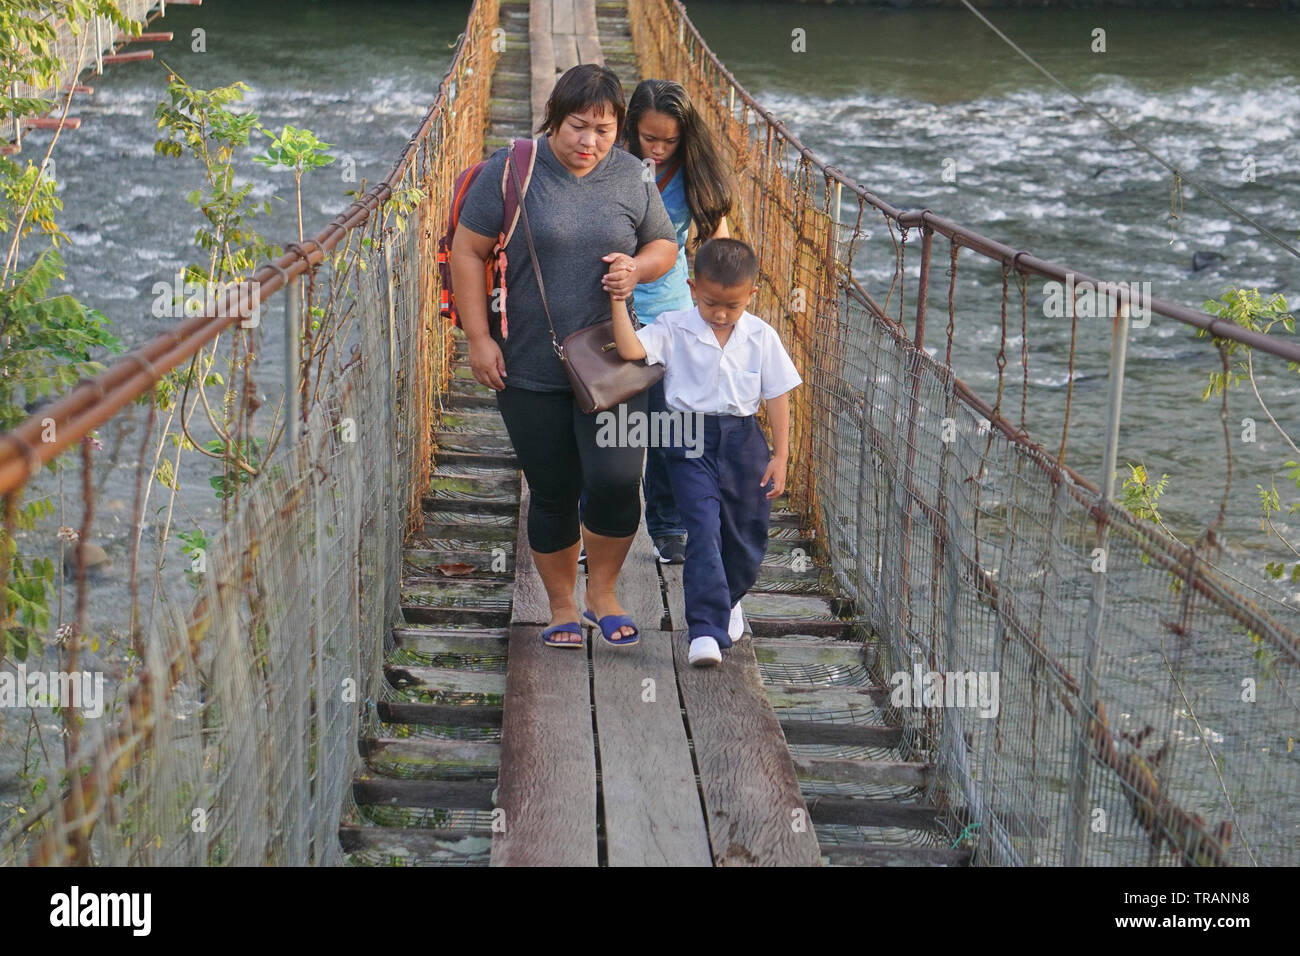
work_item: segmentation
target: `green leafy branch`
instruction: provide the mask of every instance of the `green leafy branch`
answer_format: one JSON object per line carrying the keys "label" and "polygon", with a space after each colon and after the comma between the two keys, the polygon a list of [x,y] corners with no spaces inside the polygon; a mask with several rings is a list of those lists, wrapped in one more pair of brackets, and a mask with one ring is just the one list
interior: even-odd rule
{"label": "green leafy branch", "polygon": [[[1279,326],[1288,333],[1295,334],[1295,318],[1289,310],[1284,296],[1279,293],[1266,298],[1256,289],[1230,289],[1217,300],[1208,300],[1204,306],[1207,311],[1251,331],[1266,335]],[[1225,371],[1211,372],[1202,396],[1204,401],[1244,382],[1248,383],[1259,406],[1287,446],[1300,458],[1300,447],[1279,423],[1260,393],[1253,364],[1253,350],[1249,345],[1216,337],[1215,341],[1236,361]],[[1287,561],[1267,562],[1264,573],[1275,579],[1286,577],[1293,583],[1300,583],[1300,551],[1275,522],[1274,517],[1283,513],[1290,515],[1300,511],[1300,498],[1285,504],[1273,480],[1268,489],[1257,483],[1261,512],[1261,529],[1279,541],[1296,560],[1288,572]],[[1300,462],[1287,459],[1285,477],[1300,493]],[[1290,362],[1286,368],[1291,372],[1300,372],[1300,363]],[[1209,333],[1200,330],[1198,338]]]}

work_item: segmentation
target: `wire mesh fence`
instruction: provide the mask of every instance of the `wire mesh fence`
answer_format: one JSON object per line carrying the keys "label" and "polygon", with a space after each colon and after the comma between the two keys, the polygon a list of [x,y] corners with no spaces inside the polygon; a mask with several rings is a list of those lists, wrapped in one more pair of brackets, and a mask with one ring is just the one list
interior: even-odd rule
{"label": "wire mesh fence", "polygon": [[[438,313],[433,263],[456,173],[482,156],[497,13],[496,3],[478,0],[432,108],[389,175],[322,231],[252,277],[261,301],[288,286],[287,320],[298,324],[302,419],[284,430],[292,438],[265,460],[182,578],[162,578],[152,597],[153,612],[135,614],[136,592],[113,596],[133,608],[135,654],[123,679],[109,690],[101,719],[67,715],[61,777],[0,834],[0,861],[11,864],[208,865],[329,864],[342,862],[337,828],[360,763],[356,739],[385,693],[382,660],[398,618],[402,542],[418,525],[432,466],[432,439],[454,352],[449,329]],[[267,322],[246,327],[233,312],[210,312],[143,346],[41,413],[56,421],[60,449],[80,442],[84,475],[92,474],[91,413],[126,393],[160,416],[158,379],[228,331],[252,354]],[[61,635],[60,668],[74,671],[96,622],[81,599],[76,624]],[[3,456],[32,464],[54,455],[31,438],[38,419],[4,436]],[[85,481],[83,533],[93,528],[94,482]],[[85,563],[79,559],[78,594],[85,594]],[[141,454],[141,477],[152,471],[154,460]],[[249,402],[252,392],[236,389],[236,401]]]}
{"label": "wire mesh fence", "polygon": [[[1059,449],[1048,452],[1025,432],[1031,343],[1024,284],[1029,275],[1065,278],[1065,270],[921,211],[899,211],[828,167],[746,92],[708,48],[678,2],[631,0],[629,8],[642,74],[682,82],[727,153],[737,186],[736,233],[756,246],[762,266],[755,312],[776,326],[807,383],[792,401],[791,499],[817,537],[870,642],[865,650],[876,679],[892,688],[890,715],[903,726],[907,756],[936,764],[929,789],[950,835],[985,865],[1285,865],[1300,861],[1300,771],[1294,747],[1299,728],[1300,612],[1259,586],[1206,535],[1193,548],[1177,543],[1110,503],[1098,487],[1063,465],[1076,363],[1071,337],[1070,384]],[[992,403],[977,396],[954,374],[950,360],[958,316],[980,321],[991,303],[1001,326]],[[947,347],[923,347],[933,256],[946,252],[947,308]],[[957,294],[961,253],[976,266],[1001,269],[1001,301],[963,301]],[[855,276],[884,261],[891,285],[875,298]],[[1155,311],[1204,328],[1211,317],[1156,300]],[[1288,347],[1255,341],[1257,349],[1291,357]],[[935,235],[948,236],[950,248],[932,248]]]}

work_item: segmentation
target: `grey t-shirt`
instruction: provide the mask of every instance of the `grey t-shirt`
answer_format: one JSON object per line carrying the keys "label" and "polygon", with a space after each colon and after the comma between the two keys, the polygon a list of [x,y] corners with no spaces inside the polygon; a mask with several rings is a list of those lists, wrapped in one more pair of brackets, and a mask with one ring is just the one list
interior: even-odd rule
{"label": "grey t-shirt", "polygon": [[[608,295],[600,285],[609,267],[601,257],[616,251],[631,255],[655,238],[676,242],[676,234],[653,179],[645,180],[642,162],[616,146],[586,175],[578,178],[553,155],[546,137],[541,135],[525,202],[557,339],[610,318]],[[554,353],[521,219],[507,247],[507,337],[502,341],[496,319],[489,311],[489,326],[503,353],[509,386],[539,391],[558,391],[570,388],[566,372]],[[467,193],[459,222],[478,234],[495,236],[500,232],[504,207],[500,184],[508,149],[503,147],[494,153]]]}

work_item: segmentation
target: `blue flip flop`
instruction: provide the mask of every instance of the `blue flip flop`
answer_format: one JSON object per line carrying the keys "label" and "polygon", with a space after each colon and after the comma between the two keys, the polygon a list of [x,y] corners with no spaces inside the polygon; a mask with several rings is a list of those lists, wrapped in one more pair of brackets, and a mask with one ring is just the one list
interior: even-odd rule
{"label": "blue flip flop", "polygon": [[[591,610],[587,608],[584,612],[584,617],[598,626],[606,642],[616,646],[629,646],[639,642],[639,630],[632,618],[626,615],[608,615],[598,620]],[[620,638],[610,636],[625,626],[633,627],[634,632],[631,636]]]}
{"label": "blue flip flop", "polygon": [[[583,643],[581,627],[577,621],[565,623],[544,629],[541,633],[542,638],[545,644],[552,647],[581,648]],[[549,639],[555,633],[570,633],[578,635],[578,641],[558,641]]]}

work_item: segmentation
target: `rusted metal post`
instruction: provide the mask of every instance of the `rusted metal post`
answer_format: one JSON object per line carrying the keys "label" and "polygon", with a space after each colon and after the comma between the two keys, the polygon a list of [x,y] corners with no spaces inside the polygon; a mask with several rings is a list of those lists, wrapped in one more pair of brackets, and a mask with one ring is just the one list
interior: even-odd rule
{"label": "rusted metal post", "polygon": [[[1065,849],[1065,866],[1082,866],[1085,859],[1090,809],[1087,805],[1090,763],[1089,716],[1097,691],[1096,671],[1099,664],[1106,602],[1109,521],[1099,521],[1091,557],[1094,579],[1086,627],[1087,649],[1076,721],[1076,743],[1071,774],[1070,821],[1072,836]],[[1112,329],[1107,416],[1107,437],[1100,488],[1100,501],[1103,506],[1113,503],[1126,357],[1129,319],[1128,291],[1122,289]]]}
{"label": "rusted metal post", "polygon": [[285,366],[286,412],[286,435],[290,446],[297,442],[300,435],[300,367],[299,282],[298,277],[287,282],[285,314],[286,352]]}
{"label": "rusted metal post", "polygon": [[[388,365],[385,388],[388,408],[393,408],[395,397],[394,393],[397,363],[396,348],[396,328],[394,277],[390,242],[385,241],[382,248],[384,271],[384,282],[386,293],[386,330],[388,346]],[[389,440],[395,436],[384,436]]]}
{"label": "rusted metal post", "polygon": [[[907,584],[910,569],[912,516],[915,493],[914,482],[914,473],[918,424],[916,418],[919,408],[920,375],[925,327],[925,317],[933,230],[922,224],[922,256],[920,270],[916,326],[914,338],[915,352],[910,354],[911,384],[907,421],[906,460],[904,475],[905,501],[902,522],[903,537],[902,552],[903,595],[911,594]],[[905,602],[901,609],[905,629],[910,619],[910,608]]]}
{"label": "rusted metal post", "polygon": [[929,277],[933,230],[927,225],[922,224],[922,250],[917,305],[915,334],[914,342],[918,349],[923,347],[924,340]]}

